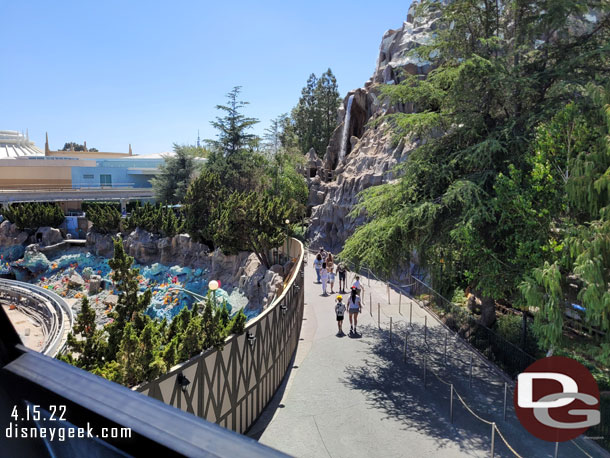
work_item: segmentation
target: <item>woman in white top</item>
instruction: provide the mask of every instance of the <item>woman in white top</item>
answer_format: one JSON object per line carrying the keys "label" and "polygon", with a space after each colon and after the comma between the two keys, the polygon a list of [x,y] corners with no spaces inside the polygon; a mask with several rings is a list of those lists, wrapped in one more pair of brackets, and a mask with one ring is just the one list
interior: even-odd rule
{"label": "woman in white top", "polygon": [[326,267],[326,263],[322,263],[322,267],[320,273],[323,295],[326,296],[327,294],[327,284],[329,277],[328,271]]}
{"label": "woman in white top", "polygon": [[359,296],[357,295],[356,288],[352,287],[351,294],[347,304],[349,313],[350,325],[350,333],[357,334],[357,329],[356,331],[358,314],[361,312],[361,301]]}
{"label": "woman in white top", "polygon": [[355,281],[353,282],[352,289],[355,288],[358,295],[362,297],[361,293],[364,292],[364,288],[361,282],[360,283],[360,279],[359,275],[356,275],[355,277]]}

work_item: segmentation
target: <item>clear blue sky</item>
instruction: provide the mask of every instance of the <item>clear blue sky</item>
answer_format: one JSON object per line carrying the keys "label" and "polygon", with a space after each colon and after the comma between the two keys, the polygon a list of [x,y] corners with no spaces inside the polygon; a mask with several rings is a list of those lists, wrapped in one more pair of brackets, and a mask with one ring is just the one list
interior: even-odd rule
{"label": "clear blue sky", "polygon": [[170,151],[172,143],[195,143],[198,128],[202,138],[214,137],[214,132],[209,123],[216,114],[215,105],[225,101],[224,95],[234,86],[243,85],[243,98],[251,103],[245,114],[261,119],[255,133],[261,134],[272,118],[291,109],[296,103],[310,73],[322,74],[329,66],[336,75],[342,97],[351,89],[361,87],[373,72],[382,36],[387,29],[401,27],[411,1],[382,0],[292,1],[128,1],[44,1],[0,0],[0,130],[29,130],[31,138],[43,149],[45,131],[49,132],[51,148],[60,149],[66,141],[83,142],[102,151],[126,151],[130,142],[136,155]]}

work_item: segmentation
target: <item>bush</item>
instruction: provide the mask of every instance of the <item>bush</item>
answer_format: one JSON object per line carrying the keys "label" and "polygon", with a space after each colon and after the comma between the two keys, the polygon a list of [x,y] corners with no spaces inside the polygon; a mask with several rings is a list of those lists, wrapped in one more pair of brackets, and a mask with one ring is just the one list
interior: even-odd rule
{"label": "bush", "polygon": [[63,223],[65,217],[59,205],[52,203],[35,203],[24,203],[11,205],[6,209],[2,210],[2,215],[12,223],[16,224],[20,230],[36,230],[40,227],[57,227]]}
{"label": "bush", "polygon": [[153,205],[146,203],[145,205],[134,209],[129,217],[125,220],[125,225],[128,230],[132,230],[138,227],[149,232],[162,235],[166,237],[172,237],[180,233],[184,227],[184,219],[181,212],[168,207],[162,207],[158,205]]}
{"label": "bush", "polygon": [[120,207],[115,206],[114,203],[110,204],[96,203],[87,206],[86,216],[88,220],[92,222],[94,228],[97,232],[106,234],[109,233],[118,233],[121,229],[121,218]]}

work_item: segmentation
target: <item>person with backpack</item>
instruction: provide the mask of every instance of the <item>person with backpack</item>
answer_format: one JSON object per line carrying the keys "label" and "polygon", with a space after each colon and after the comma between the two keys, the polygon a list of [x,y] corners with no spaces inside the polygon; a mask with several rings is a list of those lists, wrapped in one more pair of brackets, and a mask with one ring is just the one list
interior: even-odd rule
{"label": "person with backpack", "polygon": [[342,296],[338,295],[336,299],[335,311],[337,324],[338,326],[338,336],[344,335],[342,328],[343,318],[344,320],[344,314],[346,310],[345,304],[342,301]]}
{"label": "person with backpack", "polygon": [[357,325],[358,314],[361,313],[361,300],[357,293],[356,288],[352,286],[351,294],[347,304],[348,308],[350,324],[350,334],[358,334],[356,329]]}

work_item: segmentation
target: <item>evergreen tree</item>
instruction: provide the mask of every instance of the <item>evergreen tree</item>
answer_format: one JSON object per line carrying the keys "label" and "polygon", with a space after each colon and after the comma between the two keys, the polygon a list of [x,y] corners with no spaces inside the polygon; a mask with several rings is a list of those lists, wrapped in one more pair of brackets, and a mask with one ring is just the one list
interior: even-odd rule
{"label": "evergreen tree", "polygon": [[128,323],[133,322],[132,330],[136,333],[142,330],[145,324],[143,313],[150,304],[152,297],[152,292],[149,288],[143,293],[139,295],[139,269],[132,269],[133,258],[125,253],[121,238],[116,238],[114,242],[114,257],[107,262],[113,271],[112,276],[113,282],[119,293],[117,305],[112,314],[114,320],[112,324],[108,326],[109,340],[107,355],[107,360],[114,359],[125,335],[124,329]]}
{"label": "evergreen tree", "polygon": [[[312,73],[307,80],[306,86],[302,89],[301,96],[297,105],[292,111],[292,115],[295,125],[295,130],[298,140],[298,144],[300,149],[303,154],[307,153],[309,149],[318,145],[318,140],[321,136],[321,123],[320,114],[316,100],[316,89],[318,81],[316,75]],[[315,150],[318,155],[322,154],[319,150]]]}
{"label": "evergreen tree", "polygon": [[337,126],[337,111],[341,103],[336,79],[330,68],[319,78],[314,93],[320,125],[320,136],[316,140],[314,147],[319,156],[323,157],[332,135]]}
{"label": "evergreen tree", "polygon": [[73,328],[74,335],[72,332],[68,335],[67,342],[67,347],[71,353],[68,362],[86,370],[93,370],[101,361],[105,348],[105,339],[101,330],[96,330],[96,314],[95,309],[91,307],[88,299],[86,296],[81,299],[81,310],[77,316]]}
{"label": "evergreen tree", "polygon": [[215,232],[214,226],[221,204],[225,201],[227,193],[227,189],[222,183],[219,175],[205,168],[201,175],[194,180],[187,193],[185,200],[186,229],[193,239],[213,247],[214,232]]}
{"label": "evergreen tree", "polygon": [[285,220],[290,218],[294,211],[293,205],[280,197],[253,192],[247,193],[239,193],[235,192],[229,196],[220,213],[216,224],[215,243],[228,253],[233,253],[244,250],[254,252],[261,263],[268,268],[271,266],[268,255],[271,249],[282,245],[286,237],[287,229]]}
{"label": "evergreen tree", "polygon": [[216,120],[211,122],[212,126],[219,131],[217,140],[207,140],[207,142],[216,153],[221,153],[225,158],[233,155],[251,146],[255,140],[255,135],[246,132],[259,122],[256,118],[247,117],[241,113],[242,109],[250,103],[239,99],[239,95],[241,91],[241,86],[236,86],[227,96],[228,101],[226,105],[217,105],[216,108],[226,114],[222,117],[217,117]]}
{"label": "evergreen tree", "polygon": [[173,149],[175,154],[172,156],[166,156],[164,162],[160,167],[160,173],[151,180],[152,185],[155,193],[155,197],[161,202],[169,204],[177,204],[183,202],[189,185],[194,177],[196,170],[196,164],[193,151],[196,147],[174,144]]}
{"label": "evergreen tree", "polygon": [[[400,181],[366,190],[353,215],[366,215],[369,222],[359,228],[346,244],[342,256],[389,274],[403,265],[415,249],[441,292],[451,292],[456,285],[468,286],[484,300],[488,326],[495,318],[494,299],[517,300],[517,286],[531,268],[548,258],[545,229],[545,210],[538,211],[519,188],[529,181],[533,140],[538,126],[564,107],[569,100],[583,97],[586,84],[610,74],[608,55],[610,45],[607,9],[585,33],[575,34],[572,21],[595,3],[553,0],[544,4],[530,0],[513,3],[475,2],[457,0],[442,7],[436,39],[414,51],[423,60],[435,59],[436,66],[424,81],[417,76],[407,76],[400,84],[385,86],[381,91],[391,103],[411,103],[419,109],[416,113],[397,113],[383,118],[391,126],[397,142],[407,136],[421,143],[398,170]],[[418,14],[437,14],[441,4],[424,0]]]}

